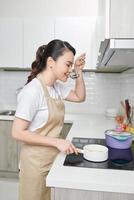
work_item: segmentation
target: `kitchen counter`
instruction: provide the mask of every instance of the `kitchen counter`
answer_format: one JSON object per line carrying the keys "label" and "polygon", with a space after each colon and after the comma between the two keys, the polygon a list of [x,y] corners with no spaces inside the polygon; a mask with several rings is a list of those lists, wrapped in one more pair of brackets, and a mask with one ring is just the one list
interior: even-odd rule
{"label": "kitchen counter", "polygon": [[[134,171],[123,170],[101,169],[90,168],[72,167],[63,166],[66,155],[62,153],[59,153],[47,177],[47,186],[54,188],[63,188],[83,190],[98,191],[121,193],[125,193],[134,194]],[[73,123],[70,131],[67,137],[67,139],[71,141],[73,137],[98,138],[104,138],[104,131],[115,127],[115,123],[114,119],[109,119],[102,115],[76,114],[65,114],[65,123]],[[13,120],[15,116],[4,116],[0,115],[0,120]]]}
{"label": "kitchen counter", "polygon": [[[80,190],[101,191],[107,192],[126,193],[134,194],[134,171],[122,170],[103,169],[87,168],[64,166],[63,165],[66,155],[62,153],[59,153],[47,177],[47,184],[49,187],[60,188],[76,189]],[[106,129],[110,129],[115,127],[115,123],[114,119],[107,119],[102,115],[95,115],[79,114],[75,115],[71,114],[72,115],[68,114],[65,117],[65,122],[72,122],[73,124],[67,138],[71,141],[73,137],[104,138],[104,132]]]}
{"label": "kitchen counter", "polygon": [[14,116],[1,115],[0,116],[0,120],[2,120],[13,121],[14,120]]}

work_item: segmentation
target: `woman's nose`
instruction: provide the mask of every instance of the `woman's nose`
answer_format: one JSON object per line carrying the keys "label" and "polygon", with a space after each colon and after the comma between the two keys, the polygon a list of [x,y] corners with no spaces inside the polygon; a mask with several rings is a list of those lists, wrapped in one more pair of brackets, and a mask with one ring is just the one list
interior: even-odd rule
{"label": "woman's nose", "polygon": [[73,72],[73,68],[71,66],[69,69],[69,73]]}

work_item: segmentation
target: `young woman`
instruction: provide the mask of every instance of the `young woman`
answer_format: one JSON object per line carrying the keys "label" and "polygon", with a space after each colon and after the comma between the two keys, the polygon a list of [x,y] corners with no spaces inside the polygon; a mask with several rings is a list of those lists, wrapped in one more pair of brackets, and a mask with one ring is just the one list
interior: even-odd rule
{"label": "young woman", "polygon": [[[85,54],[78,57],[74,63],[75,49],[67,42],[58,40],[54,40],[38,48],[36,55],[36,60],[32,64],[32,70],[27,82],[21,91],[18,96],[18,103],[12,130],[12,136],[23,143],[20,158],[20,172],[19,176],[20,180],[20,187],[19,200],[50,200],[50,189],[46,187],[45,179],[57,154],[60,151],[68,154],[73,153],[78,153],[77,149],[70,141],[58,138],[64,123],[64,108],[63,99],[74,102],[81,102],[85,100],[85,86],[82,74],[82,70],[85,63]],[[73,68],[73,64],[78,76],[76,79],[74,90],[69,90],[62,83],[56,80],[66,82]]]}

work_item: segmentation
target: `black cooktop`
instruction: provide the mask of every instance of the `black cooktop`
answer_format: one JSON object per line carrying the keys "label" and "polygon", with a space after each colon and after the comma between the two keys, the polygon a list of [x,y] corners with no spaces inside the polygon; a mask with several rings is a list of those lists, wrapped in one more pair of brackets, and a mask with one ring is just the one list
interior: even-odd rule
{"label": "black cooktop", "polygon": [[[103,162],[94,162],[88,161],[83,158],[83,154],[77,154],[79,155],[71,154],[67,155],[64,162],[64,166],[84,167],[87,168],[98,168],[107,169],[126,170],[134,170],[134,140],[132,146],[132,147],[128,149],[115,149],[108,147],[109,150],[108,155],[108,160]],[[88,138],[80,138],[74,137],[72,141],[73,144],[77,147],[82,149],[83,147],[84,146],[88,144],[98,144],[105,145],[106,147],[105,141],[104,139]]]}

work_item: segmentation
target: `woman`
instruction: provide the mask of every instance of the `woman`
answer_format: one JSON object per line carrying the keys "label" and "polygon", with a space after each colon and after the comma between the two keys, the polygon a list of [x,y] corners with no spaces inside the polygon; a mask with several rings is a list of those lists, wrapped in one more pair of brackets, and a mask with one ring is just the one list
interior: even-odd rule
{"label": "woman", "polygon": [[[54,40],[38,48],[36,55],[36,60],[32,64],[32,70],[30,75],[26,84],[19,94],[18,97],[18,103],[12,130],[12,136],[23,143],[20,156],[20,172],[19,176],[20,180],[20,200],[50,200],[50,189],[45,186],[45,179],[57,154],[60,151],[68,154],[73,153],[78,153],[77,149],[70,141],[58,138],[64,123],[64,105],[62,99],[74,102],[81,102],[85,100],[85,86],[82,74],[82,70],[85,63],[85,54],[78,57],[75,62],[74,62],[75,50],[69,43],[59,40]],[[74,64],[74,68],[77,72],[78,76],[75,83],[75,90],[68,90],[64,85],[56,81],[58,80],[66,82],[72,70],[73,64]]]}

